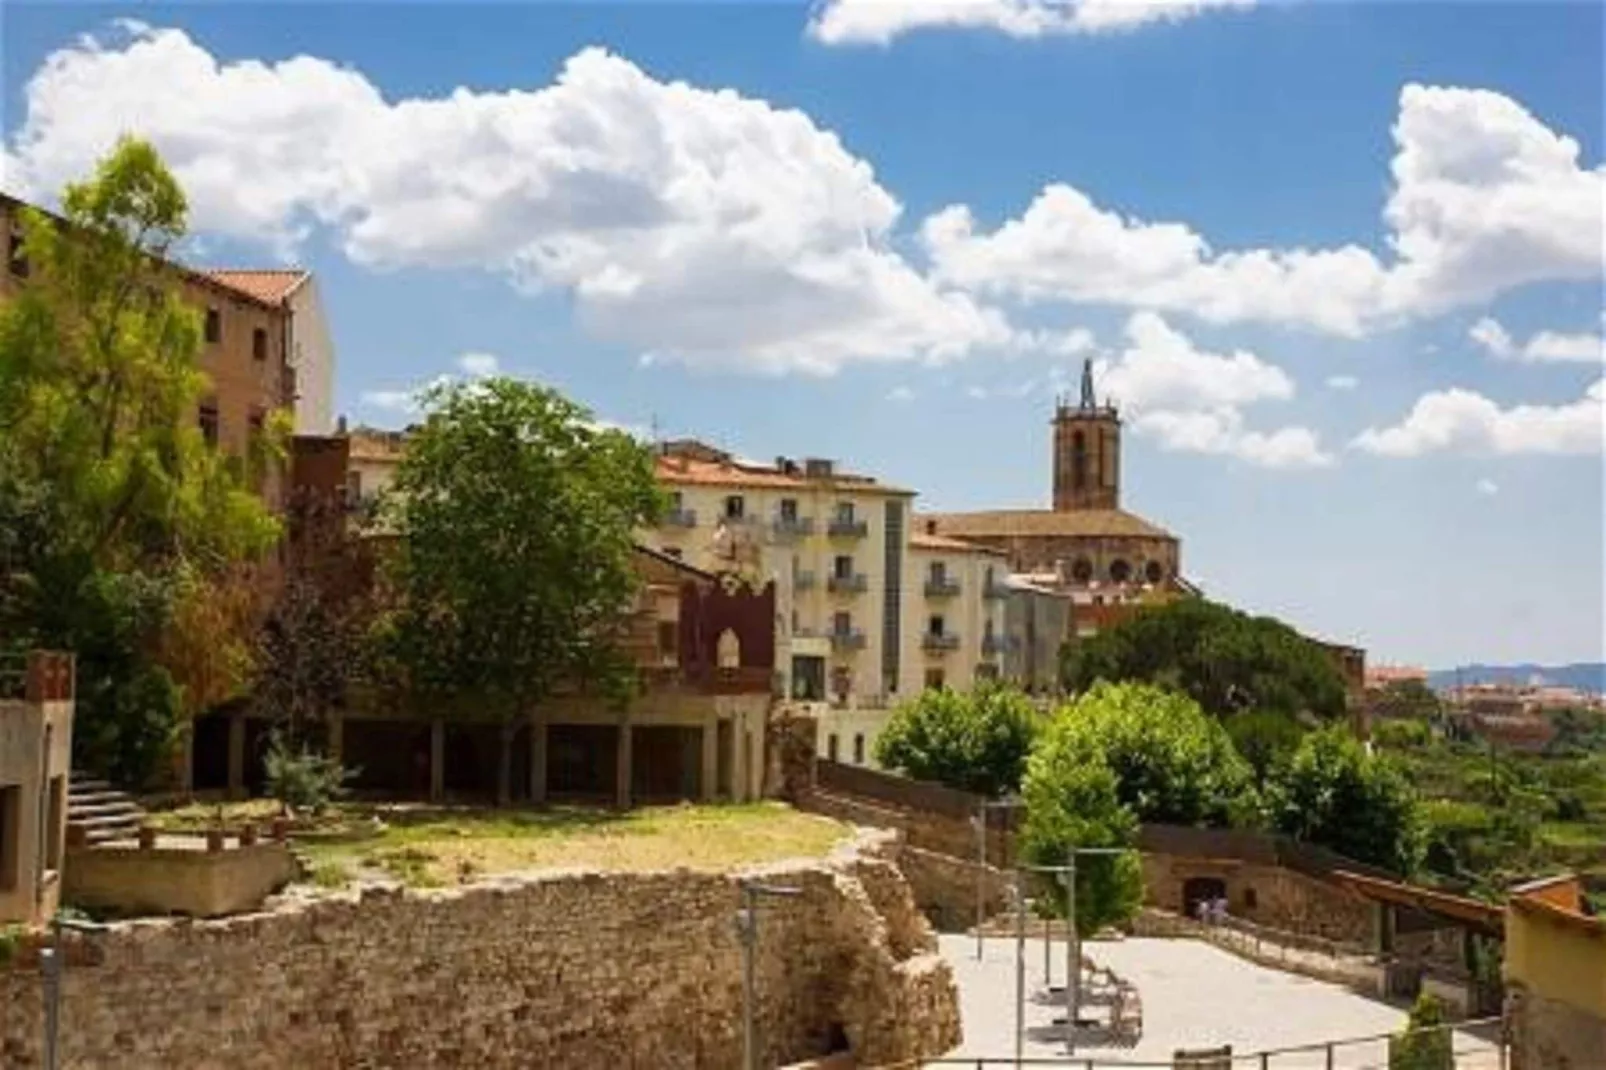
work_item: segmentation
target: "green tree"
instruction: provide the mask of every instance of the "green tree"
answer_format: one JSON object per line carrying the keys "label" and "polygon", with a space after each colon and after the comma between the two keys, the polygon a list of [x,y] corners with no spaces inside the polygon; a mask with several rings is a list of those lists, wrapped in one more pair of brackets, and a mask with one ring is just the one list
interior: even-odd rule
{"label": "green tree", "polygon": [[400,538],[386,569],[399,604],[386,624],[387,644],[415,696],[446,701],[448,710],[469,703],[494,715],[503,727],[497,796],[505,802],[510,792],[511,735],[561,684],[583,682],[625,700],[635,678],[616,647],[617,636],[639,587],[632,559],[634,530],[654,521],[662,506],[650,451],[623,432],[596,429],[588,413],[553,390],[503,377],[436,388],[424,398],[429,418],[410,440],[385,511]]}
{"label": "green tree", "polygon": [[[1099,755],[1088,756],[1082,735],[1069,718],[1061,717],[1050,724],[1028,761],[1021,788],[1027,811],[1019,848],[1025,860],[1038,865],[1066,865],[1074,848],[1130,848],[1136,843],[1137,817],[1118,797],[1116,774]],[[1085,938],[1102,928],[1126,922],[1135,915],[1142,903],[1142,870],[1136,851],[1115,855],[1083,856],[1077,859],[1076,928]],[[1053,914],[1064,915],[1064,892],[1039,879],[1036,896]]]}
{"label": "green tree", "polygon": [[1229,716],[1223,724],[1236,750],[1246,760],[1253,771],[1257,785],[1263,788],[1278,767],[1292,756],[1304,734],[1297,722],[1285,715],[1263,710],[1248,710]]}
{"label": "green tree", "polygon": [[1085,690],[1097,682],[1145,681],[1184,691],[1213,716],[1223,717],[1249,709],[1333,719],[1345,712],[1345,688],[1341,674],[1321,648],[1275,618],[1251,616],[1200,598],[1184,598],[1138,611],[1114,627],[1068,644],[1062,654],[1062,682],[1072,692]]}
{"label": "green tree", "polygon": [[[253,459],[226,457],[204,442],[194,416],[208,380],[199,368],[200,314],[179,299],[176,272],[162,259],[185,232],[186,206],[182,191],[149,144],[125,138],[98,165],[91,179],[65,187],[60,221],[26,208],[19,221],[30,270],[27,284],[0,312],[0,530],[12,525],[19,537],[0,541],[0,628],[15,644],[64,648],[77,653],[80,685],[75,747],[85,765],[127,782],[141,782],[155,772],[174,741],[188,696],[211,694],[222,678],[218,658],[195,659],[160,645],[164,628],[197,620],[209,586],[270,547],[279,532],[274,518],[248,485]],[[255,461],[271,461],[271,435]],[[240,638],[213,634],[218,649]]]}
{"label": "green tree", "polygon": [[1390,1038],[1388,1070],[1454,1070],[1455,1060],[1450,1031],[1441,1027],[1446,1024],[1442,1003],[1430,993],[1424,992],[1418,996],[1409,1013],[1405,1031]]}
{"label": "green tree", "polygon": [[996,797],[1018,789],[1028,754],[1036,737],[1040,716],[1030,701],[1017,690],[1000,687],[983,687],[966,694],[942,688],[928,689],[896,710],[876,742],[876,761],[915,779],[935,781],[960,790]]}
{"label": "green tree", "polygon": [[1391,681],[1369,692],[1367,698],[1374,716],[1395,719],[1434,720],[1444,714],[1444,705],[1438,695],[1421,680],[1413,679],[1403,679]]}
{"label": "green tree", "polygon": [[1276,829],[1295,838],[1319,844],[1345,856],[1408,875],[1415,870],[1421,857],[1422,839],[1417,804],[1413,787],[1389,758],[1371,754],[1341,727],[1335,726],[1308,734],[1268,790],[1268,812]]}
{"label": "green tree", "polygon": [[1225,729],[1185,695],[1146,683],[1103,684],[1098,684],[1056,714],[1053,735],[1059,748],[1076,753],[1085,763],[1105,765],[1114,774],[1117,799],[1141,821],[1195,825],[1228,825],[1252,812],[1255,801],[1250,768],[1235,750]]}

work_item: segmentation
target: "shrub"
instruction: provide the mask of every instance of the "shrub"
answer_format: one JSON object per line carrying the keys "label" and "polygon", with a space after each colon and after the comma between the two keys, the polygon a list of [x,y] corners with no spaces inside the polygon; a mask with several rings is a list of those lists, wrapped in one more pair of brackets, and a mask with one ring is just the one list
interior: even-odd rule
{"label": "shrub", "polygon": [[347,770],[335,759],[312,751],[304,745],[296,748],[282,736],[275,734],[264,759],[268,793],[291,811],[305,811],[316,816],[346,794],[346,782],[355,774],[355,770]]}
{"label": "shrub", "polygon": [[999,687],[984,687],[970,693],[931,688],[897,710],[877,740],[875,754],[879,763],[916,779],[938,782],[953,788],[995,797],[1018,789],[1028,754],[1038,733],[1040,718],[1030,700],[1017,690]]}
{"label": "shrub", "polygon": [[1389,1046],[1389,1070],[1454,1070],[1454,1060],[1451,1032],[1445,1029],[1435,1029],[1431,1032],[1416,1032],[1445,1024],[1442,1003],[1434,996],[1424,991],[1417,999],[1409,1013],[1406,1031],[1391,1038]]}

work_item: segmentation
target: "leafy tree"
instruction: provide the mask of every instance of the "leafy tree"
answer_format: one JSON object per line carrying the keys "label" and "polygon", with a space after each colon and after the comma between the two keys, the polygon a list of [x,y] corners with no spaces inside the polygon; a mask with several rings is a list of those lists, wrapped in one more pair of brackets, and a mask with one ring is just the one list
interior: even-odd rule
{"label": "leafy tree", "polygon": [[20,537],[0,541],[0,627],[16,644],[58,647],[77,652],[80,684],[75,746],[88,767],[128,782],[140,782],[156,770],[173,742],[188,694],[195,702],[217,684],[217,664],[183,656],[170,646],[164,663],[160,638],[169,625],[193,620],[211,598],[208,586],[273,544],[278,525],[246,482],[252,471],[244,459],[227,458],[204,442],[193,415],[208,382],[199,367],[200,315],[178,297],[174,271],[161,260],[185,232],[184,194],[148,143],[125,139],[100,163],[91,179],[65,188],[60,223],[28,208],[20,218],[31,278],[0,311],[0,527],[14,525]]}
{"label": "leafy tree", "polygon": [[1334,726],[1308,735],[1268,790],[1268,809],[1275,828],[1293,837],[1322,845],[1348,857],[1410,875],[1416,868],[1421,854],[1421,836],[1415,794],[1410,783],[1388,758],[1371,754],[1341,727]]}
{"label": "leafy tree", "polygon": [[553,390],[504,377],[437,388],[425,397],[429,418],[413,436],[396,476],[388,518],[400,538],[387,570],[399,604],[387,624],[388,646],[417,697],[467,697],[500,719],[503,731],[497,797],[506,801],[510,790],[510,744],[514,730],[560,685],[582,681],[624,698],[635,679],[615,642],[639,585],[632,561],[633,531],[654,520],[662,506],[650,451],[623,432],[596,429],[588,413]]}
{"label": "leafy tree", "polygon": [[[1116,772],[1097,753],[1090,758],[1082,734],[1069,717],[1059,717],[1050,724],[1027,763],[1022,792],[1026,805],[1026,820],[1019,843],[1023,858],[1036,865],[1066,865],[1074,848],[1121,848],[1134,846],[1138,821],[1131,809],[1119,800]],[[1083,856],[1077,859],[1076,928],[1084,938],[1107,926],[1121,924],[1134,916],[1142,903],[1142,869],[1135,851],[1117,855]],[[1042,880],[1037,882],[1039,901],[1047,905],[1050,913],[1064,915],[1064,892]]]}
{"label": "leafy tree", "polygon": [[1444,714],[1444,704],[1437,694],[1426,685],[1424,681],[1415,679],[1391,680],[1368,693],[1367,700],[1375,716],[1394,719],[1433,720]]}
{"label": "leafy tree", "polygon": [[1054,724],[1056,744],[1091,764],[1103,764],[1114,774],[1116,796],[1139,820],[1159,823],[1225,825],[1247,815],[1255,805],[1250,768],[1235,750],[1225,729],[1185,695],[1144,683],[1107,684],[1098,684],[1057,713]]}
{"label": "leafy tree", "polygon": [[1253,771],[1257,785],[1263,787],[1277,768],[1293,754],[1303,736],[1303,731],[1293,719],[1281,714],[1260,710],[1247,710],[1232,715],[1225,720],[1224,726],[1236,750],[1246,760]]}
{"label": "leafy tree", "polygon": [[1017,789],[1041,719],[1031,702],[1020,691],[1001,687],[983,687],[967,694],[941,688],[928,689],[895,711],[876,743],[876,760],[915,779],[935,781],[960,790],[996,797]]}
{"label": "leafy tree", "polygon": [[1070,691],[1084,691],[1096,682],[1144,681],[1184,691],[1213,716],[1224,717],[1249,709],[1333,719],[1345,712],[1345,690],[1342,676],[1322,649],[1283,623],[1268,617],[1254,617],[1200,598],[1186,598],[1142,609],[1112,628],[1068,644],[1062,654],[1062,681]]}

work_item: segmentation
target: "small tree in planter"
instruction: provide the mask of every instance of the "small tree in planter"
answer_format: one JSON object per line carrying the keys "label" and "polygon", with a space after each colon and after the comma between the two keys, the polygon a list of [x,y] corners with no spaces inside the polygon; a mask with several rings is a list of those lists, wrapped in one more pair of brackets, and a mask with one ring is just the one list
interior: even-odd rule
{"label": "small tree in planter", "polygon": [[300,811],[316,817],[321,814],[334,802],[345,796],[347,782],[356,772],[345,768],[334,758],[315,752],[304,744],[297,745],[275,732],[265,757],[265,771],[269,794],[279,801],[285,813],[293,818]]}

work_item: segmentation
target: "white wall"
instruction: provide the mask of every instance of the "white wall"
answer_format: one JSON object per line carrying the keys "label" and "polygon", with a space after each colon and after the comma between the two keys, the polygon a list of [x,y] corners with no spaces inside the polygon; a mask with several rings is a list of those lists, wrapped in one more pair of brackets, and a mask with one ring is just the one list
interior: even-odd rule
{"label": "white wall", "polygon": [[300,434],[330,434],[333,429],[333,379],[335,363],[334,349],[315,279],[310,277],[292,293],[289,303],[292,314],[289,358],[296,372],[298,398],[295,405],[295,431]]}

